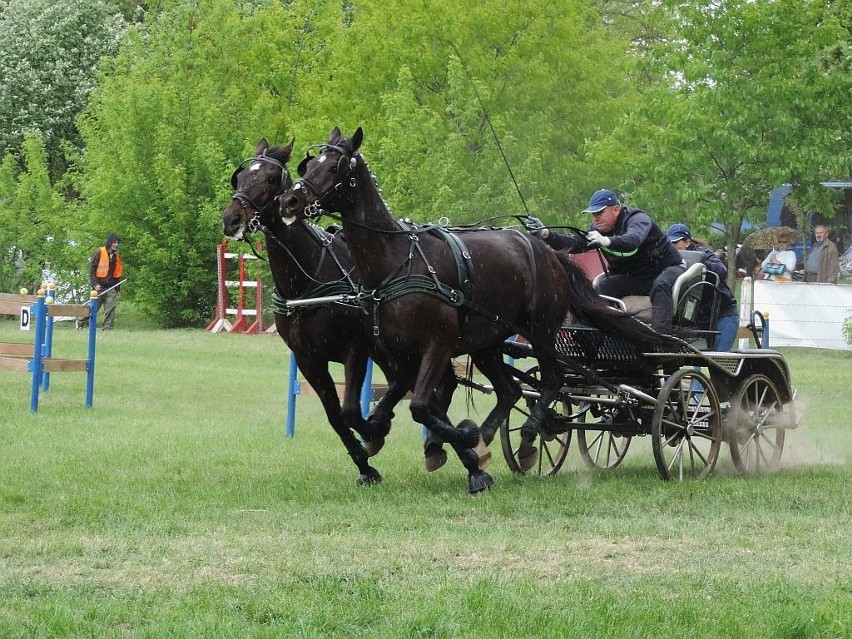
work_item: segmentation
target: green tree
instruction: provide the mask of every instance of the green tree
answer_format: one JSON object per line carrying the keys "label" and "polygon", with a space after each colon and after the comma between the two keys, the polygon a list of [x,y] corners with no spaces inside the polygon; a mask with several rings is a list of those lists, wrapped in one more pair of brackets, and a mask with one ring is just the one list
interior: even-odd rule
{"label": "green tree", "polygon": [[7,0],[0,12],[0,74],[4,78],[0,88],[0,153],[10,152],[18,157],[25,135],[31,133],[42,137],[46,147],[52,180],[58,180],[68,166],[64,145],[80,148],[81,142],[75,123],[96,83],[96,75],[102,58],[115,52],[124,30],[124,21],[114,4],[105,0]]}
{"label": "green tree", "polygon": [[197,325],[209,319],[215,298],[214,246],[221,237],[221,210],[230,194],[228,175],[261,137],[284,143],[294,136],[302,146],[323,141],[334,124],[351,133],[358,124],[364,126],[368,141],[364,149],[395,212],[422,220],[447,215],[455,222],[523,211],[484,117],[486,108],[522,185],[541,191],[527,194],[536,213],[554,215],[568,207],[577,208],[592,173],[583,160],[584,142],[624,110],[617,102],[600,99],[622,83],[599,70],[615,70],[624,58],[625,42],[596,26],[600,16],[578,0],[556,8],[541,0],[532,4],[437,0],[412,5],[401,0],[363,0],[342,5],[335,1],[252,2],[175,0],[160,2],[141,26],[130,31],[80,123],[87,144],[80,182],[93,229],[116,232],[123,238],[123,256],[134,274],[132,294],[167,326]]}
{"label": "green tree", "polygon": [[133,282],[126,288],[144,310],[168,327],[201,325],[210,319],[215,301],[216,272],[215,246],[221,239],[221,211],[230,196],[229,176],[238,162],[251,153],[261,135],[280,142],[292,136],[287,108],[296,79],[288,62],[302,57],[311,37],[308,29],[294,37],[292,32],[269,26],[291,24],[298,18],[278,2],[240,9],[230,0],[161,3],[157,10],[148,13],[144,24],[130,31],[80,122],[87,148],[80,179],[92,228],[122,236],[122,253]]}
{"label": "green tree", "polygon": [[540,0],[499,2],[429,0],[416,5],[398,0],[354,2],[351,23],[340,32],[341,44],[330,48],[314,70],[335,78],[326,88],[334,93],[332,100],[319,95],[319,104],[328,103],[327,117],[340,113],[334,123],[349,131],[362,124],[367,135],[364,149],[392,206],[400,215],[449,215],[453,222],[471,221],[490,216],[525,212],[492,133],[492,125],[531,212],[556,221],[566,210],[574,212],[595,182],[593,168],[585,162],[585,143],[613,125],[625,107],[609,97],[631,93],[626,81],[627,39],[606,29],[599,9],[590,8],[588,2],[561,2],[558,6]]}
{"label": "green tree", "polygon": [[[596,158],[620,189],[653,212],[660,222],[689,221],[697,232],[716,220],[725,224],[728,253],[732,261],[743,220],[762,221],[771,187],[792,181],[798,189],[814,198],[828,195],[816,187],[820,181],[845,175],[850,165],[852,125],[848,103],[852,90],[849,4],[817,0],[687,2],[670,0],[659,4],[657,24],[668,25],[669,40],[651,46],[649,55],[640,59],[646,76],[662,79],[644,90],[634,109],[611,138],[597,145]],[[734,278],[735,269],[729,267],[729,277]]]}
{"label": "green tree", "polygon": [[0,168],[0,291],[14,291],[23,286],[35,290],[48,272],[59,278],[60,292],[67,293],[78,288],[87,278],[81,278],[81,271],[85,271],[85,251],[82,247],[83,243],[76,229],[78,206],[67,201],[59,189],[52,185],[48,174],[47,155],[43,141],[38,137],[26,136],[23,142],[20,163],[10,155],[6,156]]}

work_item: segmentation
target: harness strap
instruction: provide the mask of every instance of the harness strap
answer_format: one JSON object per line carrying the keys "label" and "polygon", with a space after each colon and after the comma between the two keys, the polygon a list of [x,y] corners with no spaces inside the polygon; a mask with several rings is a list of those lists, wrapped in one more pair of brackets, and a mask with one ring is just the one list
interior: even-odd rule
{"label": "harness strap", "polygon": [[458,280],[462,291],[467,298],[471,297],[473,290],[473,263],[464,243],[456,233],[449,232],[440,226],[431,227],[433,232],[447,243],[451,250],[457,267],[458,275]]}
{"label": "harness strap", "polygon": [[[473,265],[469,254],[463,242],[454,234],[430,225],[419,229],[416,224],[410,224],[397,220],[397,224],[405,231],[410,231],[410,248],[408,257],[396,270],[391,273],[372,291],[362,290],[362,303],[368,298],[373,305],[373,315],[374,321],[373,332],[375,336],[379,336],[378,305],[411,293],[422,293],[430,295],[456,308],[468,305],[466,301],[472,294],[473,287],[472,276]],[[433,233],[445,241],[451,249],[456,266],[461,290],[451,287],[440,280],[436,270],[429,261],[419,242],[418,231],[425,231]],[[416,252],[428,269],[429,275],[414,274],[410,273],[412,261]]]}
{"label": "harness strap", "polygon": [[[302,295],[296,298],[291,298],[294,300],[305,300],[316,299],[336,295],[351,295],[355,298],[356,292],[348,283],[341,281],[335,281],[318,285],[311,288]],[[287,303],[291,300],[286,299],[275,289],[272,294],[272,301],[271,305],[274,313],[288,317],[301,313],[306,314],[310,311],[315,310],[316,306],[292,306]]]}

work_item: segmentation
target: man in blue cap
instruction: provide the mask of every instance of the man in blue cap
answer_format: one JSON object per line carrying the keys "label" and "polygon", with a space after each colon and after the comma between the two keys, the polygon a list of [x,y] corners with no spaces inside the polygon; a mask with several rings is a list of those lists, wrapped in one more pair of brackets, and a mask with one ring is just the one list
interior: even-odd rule
{"label": "man in blue cap", "polygon": [[[703,262],[707,269],[719,277],[715,295],[711,295],[704,291],[696,312],[696,328],[718,332],[713,344],[713,351],[729,351],[733,346],[739,327],[739,316],[736,298],[727,284],[727,267],[711,248],[699,243],[692,238],[690,229],[686,224],[678,223],[670,226],[666,232],[669,239],[678,250],[699,251],[703,256]],[[717,304],[716,310],[712,307]]]}
{"label": "man in blue cap", "polygon": [[528,217],[525,224],[530,233],[539,237],[554,249],[574,254],[599,248],[607,263],[609,271],[598,287],[599,293],[618,298],[634,295],[650,295],[652,307],[652,326],[656,331],[667,334],[671,332],[673,311],[672,289],[675,281],[686,269],[684,260],[665,234],[642,209],[623,206],[614,192],[607,189],[600,189],[591,196],[586,212],[593,216],[592,224],[585,234],[564,235],[552,232],[538,218]]}

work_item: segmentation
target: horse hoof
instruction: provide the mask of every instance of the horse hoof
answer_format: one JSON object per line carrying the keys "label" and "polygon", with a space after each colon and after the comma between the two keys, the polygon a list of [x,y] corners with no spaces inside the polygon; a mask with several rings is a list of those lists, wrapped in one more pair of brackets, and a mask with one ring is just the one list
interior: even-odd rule
{"label": "horse hoof", "polygon": [[527,443],[522,443],[518,452],[518,462],[521,472],[526,472],[533,468],[538,461],[539,453],[536,447]]}
{"label": "horse hoof", "polygon": [[379,472],[375,469],[371,468],[369,472],[360,474],[359,475],[356,480],[356,484],[360,486],[367,485],[376,485],[382,483],[382,477]]}
{"label": "horse hoof", "polygon": [[372,457],[378,453],[383,447],[385,443],[385,437],[379,437],[370,441],[364,442],[364,447],[367,452],[368,456]]}
{"label": "horse hoof", "polygon": [[445,465],[447,461],[447,454],[443,449],[439,449],[437,453],[425,456],[425,465],[427,472],[433,472],[439,469]]}
{"label": "horse hoof", "polygon": [[492,455],[488,449],[482,437],[481,436],[479,442],[474,449],[478,457],[478,466],[480,470],[484,470],[491,463]]}
{"label": "horse hoof", "polygon": [[381,419],[373,415],[368,416],[367,423],[372,430],[377,436],[377,438],[386,436],[390,432],[391,424],[391,418],[394,416],[392,412],[388,418]]}
{"label": "horse hoof", "polygon": [[470,494],[477,494],[489,489],[494,484],[492,477],[487,473],[483,471],[478,472],[469,475],[469,490]]}
{"label": "horse hoof", "polygon": [[479,443],[482,440],[478,426],[473,420],[468,419],[464,419],[457,425],[456,430],[460,432],[463,438],[462,442],[465,447],[470,448],[475,448]]}

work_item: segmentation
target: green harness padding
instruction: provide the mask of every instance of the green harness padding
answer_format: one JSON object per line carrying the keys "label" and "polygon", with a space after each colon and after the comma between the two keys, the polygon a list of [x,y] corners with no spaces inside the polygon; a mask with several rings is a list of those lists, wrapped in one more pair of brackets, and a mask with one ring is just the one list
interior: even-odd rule
{"label": "green harness padding", "polygon": [[415,274],[398,277],[389,282],[376,291],[361,291],[373,302],[380,304],[411,294],[418,293],[430,295],[454,307],[462,306],[465,302],[465,297],[463,293],[444,284],[435,278],[425,275]]}

